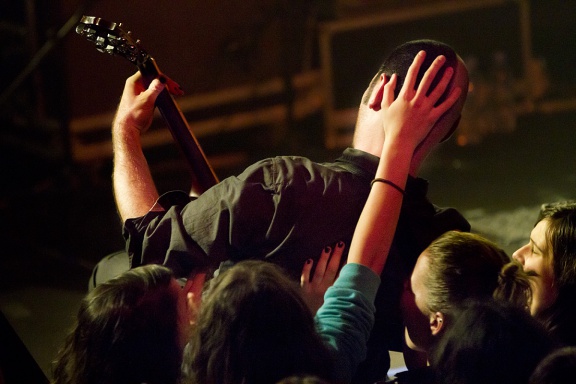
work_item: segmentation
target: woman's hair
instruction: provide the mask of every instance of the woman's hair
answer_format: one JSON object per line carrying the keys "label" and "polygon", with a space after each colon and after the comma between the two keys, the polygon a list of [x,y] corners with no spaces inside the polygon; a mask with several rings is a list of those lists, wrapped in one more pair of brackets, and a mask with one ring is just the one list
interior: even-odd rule
{"label": "woman's hair", "polygon": [[279,267],[269,262],[249,260],[240,262],[214,279],[204,299],[191,342],[186,352],[184,367],[193,383],[210,383],[229,384],[246,383],[255,384],[276,382],[293,375],[313,375],[330,380],[331,364],[330,355],[316,331],[312,315],[300,295],[299,287],[285,275]]}
{"label": "woman's hair", "polygon": [[530,297],[530,287],[528,278],[519,265],[511,262],[511,258],[496,244],[480,235],[472,233],[455,231],[448,231],[433,241],[426,250],[429,268],[424,284],[427,292],[426,302],[430,311],[448,313],[451,308],[467,299],[487,299],[493,297],[513,303],[522,308],[526,308]]}
{"label": "woman's hair", "polygon": [[170,270],[158,265],[147,265],[132,269],[96,287],[81,302],[75,325],[58,354],[53,373],[53,384],[130,384],[134,383],[163,384],[177,383],[180,377],[182,354],[178,331],[177,297],[170,288],[173,276]]}
{"label": "woman's hair", "polygon": [[554,283],[558,291],[558,295],[553,305],[540,313],[536,316],[554,336],[563,343],[572,344],[576,343],[576,333],[573,325],[576,320],[576,311],[574,304],[576,297],[576,201],[561,201],[553,203],[542,204],[536,224],[543,220],[548,221],[548,227],[546,233],[546,239],[550,252],[554,275]]}
{"label": "woman's hair", "polygon": [[561,202],[542,204],[537,223],[543,220],[548,220],[548,228],[546,234],[548,245],[552,255],[552,259],[555,278],[555,282],[561,292],[563,287],[576,285],[576,201],[563,201]]}
{"label": "woman's hair", "polygon": [[492,384],[527,383],[529,377],[538,364],[555,346],[544,328],[526,311],[504,302],[489,299],[480,301],[475,300],[462,302],[460,306],[453,308],[452,315],[453,321],[430,355],[430,363],[438,378],[437,382],[445,384]]}
{"label": "woman's hair", "polygon": [[559,348],[553,351],[540,362],[530,377],[529,384],[569,384],[573,383],[576,377],[576,347],[572,346]]}
{"label": "woman's hair", "polygon": [[532,299],[532,291],[530,281],[531,272],[525,272],[521,263],[515,260],[512,260],[504,265],[501,270],[499,275],[498,284],[493,294],[494,298],[508,303],[529,312]]}

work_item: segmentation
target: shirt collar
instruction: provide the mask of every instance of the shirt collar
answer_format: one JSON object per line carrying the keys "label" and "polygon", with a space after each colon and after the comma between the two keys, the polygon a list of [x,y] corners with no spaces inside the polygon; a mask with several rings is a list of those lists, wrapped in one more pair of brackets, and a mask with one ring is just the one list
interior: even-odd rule
{"label": "shirt collar", "polygon": [[336,161],[336,163],[350,172],[368,180],[369,181],[374,177],[379,163],[379,158],[371,154],[355,148],[346,148],[340,157]]}

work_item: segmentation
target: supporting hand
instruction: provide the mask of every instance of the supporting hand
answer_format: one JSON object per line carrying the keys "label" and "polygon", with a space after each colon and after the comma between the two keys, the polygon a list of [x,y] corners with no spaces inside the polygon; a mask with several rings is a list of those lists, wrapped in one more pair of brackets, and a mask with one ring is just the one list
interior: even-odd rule
{"label": "supporting hand", "polygon": [[301,286],[304,300],[314,315],[324,302],[324,295],[328,288],[332,286],[338,275],[342,255],[345,245],[343,242],[339,242],[333,247],[326,246],[321,254],[315,269],[314,275],[310,279],[310,275],[313,265],[312,259],[307,260],[303,268],[301,276]]}
{"label": "supporting hand", "polygon": [[398,97],[394,100],[394,90],[396,86],[397,77],[395,73],[384,86],[381,104],[383,127],[387,141],[397,139],[402,144],[411,146],[415,148],[428,134],[442,115],[456,103],[461,92],[460,88],[454,88],[443,102],[436,106],[435,105],[446,90],[454,71],[451,67],[447,67],[441,79],[434,89],[430,89],[433,80],[446,61],[444,56],[438,56],[425,73],[417,89],[414,89],[418,72],[425,58],[425,52],[421,51],[416,56],[407,73],[405,81]]}

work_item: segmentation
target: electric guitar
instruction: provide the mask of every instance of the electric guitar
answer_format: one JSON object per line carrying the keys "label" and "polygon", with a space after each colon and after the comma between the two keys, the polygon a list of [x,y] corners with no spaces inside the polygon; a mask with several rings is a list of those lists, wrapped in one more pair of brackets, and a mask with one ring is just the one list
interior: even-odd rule
{"label": "electric guitar", "polygon": [[142,48],[140,40],[134,40],[130,31],[124,31],[122,25],[91,16],[83,16],[81,20],[76,27],[76,32],[94,43],[98,51],[125,58],[136,66],[142,75],[147,87],[157,76],[166,81],[166,87],[158,96],[155,104],[168,126],[175,141],[179,146],[191,169],[191,195],[199,195],[219,181],[181,110],[171,94],[179,95],[183,94],[178,84],[163,75],[153,58]]}

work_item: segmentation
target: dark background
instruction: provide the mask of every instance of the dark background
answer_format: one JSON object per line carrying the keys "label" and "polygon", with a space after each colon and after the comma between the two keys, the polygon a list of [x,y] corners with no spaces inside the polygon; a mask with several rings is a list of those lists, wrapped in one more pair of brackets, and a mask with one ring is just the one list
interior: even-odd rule
{"label": "dark background", "polygon": [[[236,0],[209,2],[176,0],[168,2],[103,0],[83,3],[70,0],[33,0],[0,4],[0,156],[2,180],[0,184],[1,243],[0,270],[0,308],[46,373],[85,290],[91,269],[100,258],[123,247],[120,224],[115,210],[110,180],[111,160],[107,157],[88,162],[77,162],[71,154],[69,122],[81,117],[114,111],[126,78],[137,70],[130,62],[95,51],[93,44],[70,31],[62,34],[62,27],[80,7],[81,12],[124,23],[154,56],[163,70],[182,85],[188,94],[201,93],[322,68],[318,44],[319,24],[387,12],[400,6],[398,1],[367,2],[307,1],[278,1]],[[552,107],[513,113],[513,123],[501,127],[497,118],[487,127],[476,123],[487,116],[473,115],[463,131],[441,146],[426,163],[421,175],[431,181],[430,197],[437,205],[458,207],[472,221],[475,230],[493,238],[510,251],[526,240],[540,202],[574,197],[576,182],[576,108],[573,101],[576,96],[576,25],[576,3],[557,0],[530,1],[531,54],[542,61],[549,86],[534,102]],[[489,74],[493,52],[505,52],[510,82],[519,83],[526,79],[519,60],[517,2],[512,1],[497,10],[492,8],[458,16],[443,16],[420,23],[410,21],[335,36],[332,42],[335,100],[338,107],[354,106],[382,55],[398,43],[418,34],[451,42],[460,53],[484,58],[478,73]],[[300,120],[287,122],[288,128],[280,138],[267,126],[256,125],[237,132],[203,137],[199,141],[211,160],[228,153],[242,153],[235,161],[217,162],[216,172],[220,178],[236,173],[258,158],[282,154],[305,155],[322,162],[333,159],[341,148],[327,149],[324,144],[325,127],[322,109]],[[188,188],[187,170],[174,145],[164,144],[146,150],[160,191]],[[489,118],[497,116],[504,104],[498,103],[485,111]],[[521,104],[526,97],[513,88],[512,104]],[[406,7],[434,1],[404,2]]]}

